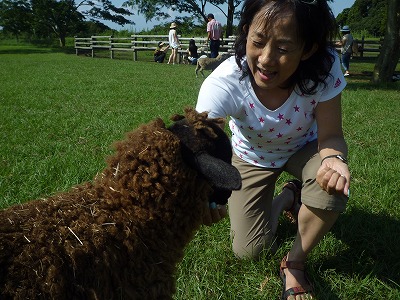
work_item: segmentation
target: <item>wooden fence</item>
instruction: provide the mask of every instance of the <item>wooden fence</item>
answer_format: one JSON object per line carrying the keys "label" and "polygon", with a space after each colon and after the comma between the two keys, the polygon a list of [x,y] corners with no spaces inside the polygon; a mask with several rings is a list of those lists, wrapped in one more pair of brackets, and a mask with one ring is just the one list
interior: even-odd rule
{"label": "wooden fence", "polygon": [[[138,61],[138,51],[154,51],[160,41],[168,44],[168,35],[132,35],[128,37],[98,36],[84,37],[75,37],[74,46],[75,44],[76,55],[90,52],[92,57],[95,57],[95,52],[102,51],[109,51],[110,57],[112,60],[115,56],[115,52],[132,52],[133,60]],[[179,61],[181,62],[184,54],[186,54],[189,44],[189,40],[194,39],[198,48],[199,54],[202,53],[209,54],[209,49],[207,43],[207,39],[203,37],[197,37],[187,38],[179,36],[179,40],[181,44],[181,48],[179,50]],[[230,38],[225,38],[220,48],[220,53],[234,53],[233,49],[235,37],[228,37]]]}
{"label": "wooden fence", "polygon": [[[92,57],[95,57],[95,52],[102,51],[109,51],[110,58],[113,59],[116,52],[131,52],[134,61],[138,61],[138,51],[154,51],[160,41],[168,43],[168,35],[132,35],[128,37],[98,36],[84,37],[75,37],[75,48],[77,56],[81,52],[90,53]],[[178,61],[182,63],[183,57],[189,46],[189,40],[194,39],[199,50],[199,54],[202,53],[208,54],[209,50],[206,38],[204,37],[183,37],[179,36],[181,47],[179,50],[179,56]],[[368,41],[363,38],[360,40],[355,40],[358,46],[352,55],[362,57],[367,53],[379,53],[383,40],[377,41]],[[224,39],[220,49],[220,53],[233,53],[234,51],[233,47],[236,37],[232,36]]]}

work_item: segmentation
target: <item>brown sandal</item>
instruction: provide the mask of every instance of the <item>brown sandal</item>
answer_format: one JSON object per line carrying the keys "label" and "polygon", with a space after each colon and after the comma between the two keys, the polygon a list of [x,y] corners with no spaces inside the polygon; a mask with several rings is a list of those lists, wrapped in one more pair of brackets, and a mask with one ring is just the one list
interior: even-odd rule
{"label": "brown sandal", "polygon": [[[314,297],[312,284],[310,282],[305,271],[305,266],[303,262],[291,261],[287,261],[287,254],[282,260],[280,266],[280,276],[282,280],[283,284],[283,289],[281,298],[282,300],[286,300],[289,296],[294,296],[298,295],[305,294],[309,295],[311,300]],[[286,276],[284,272],[284,269],[294,269],[299,270],[304,272],[304,274],[305,278],[308,283],[307,285],[303,286],[296,287],[290,288],[287,290],[285,290],[286,286]]]}
{"label": "brown sandal", "polygon": [[283,212],[284,215],[289,219],[291,223],[296,224],[297,222],[298,213],[299,211],[298,206],[301,206],[302,202],[301,201],[301,193],[302,185],[301,181],[300,181],[296,179],[292,179],[292,180],[287,181],[284,185],[282,189],[287,188],[293,191],[294,197],[293,203],[291,207]]}

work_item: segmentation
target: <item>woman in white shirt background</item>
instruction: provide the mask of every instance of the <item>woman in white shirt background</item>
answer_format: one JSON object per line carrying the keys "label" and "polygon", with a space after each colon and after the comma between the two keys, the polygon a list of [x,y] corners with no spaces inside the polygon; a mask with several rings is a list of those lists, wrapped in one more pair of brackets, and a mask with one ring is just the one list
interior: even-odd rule
{"label": "woman in white shirt background", "polygon": [[180,44],[178,36],[176,31],[177,25],[175,22],[172,22],[170,26],[169,35],[169,45],[172,51],[168,61],[168,64],[175,64],[178,56],[178,50],[180,46]]}

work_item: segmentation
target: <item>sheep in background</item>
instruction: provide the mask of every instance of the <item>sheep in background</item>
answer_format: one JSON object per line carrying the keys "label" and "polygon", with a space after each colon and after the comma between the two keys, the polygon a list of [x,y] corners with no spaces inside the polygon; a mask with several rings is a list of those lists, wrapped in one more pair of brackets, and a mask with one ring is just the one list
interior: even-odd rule
{"label": "sheep in background", "polygon": [[209,58],[207,57],[198,59],[196,68],[195,70],[196,78],[198,78],[198,71],[200,71],[204,79],[205,76],[203,72],[203,70],[213,70],[217,67],[226,59],[231,55],[229,54],[220,54],[215,58]]}
{"label": "sheep in background", "polygon": [[74,187],[68,192],[10,207],[0,212],[0,299],[171,299],[175,291],[175,276],[177,265],[183,258],[184,249],[202,223],[202,215],[210,199],[225,204],[232,190],[240,188],[241,180],[238,171],[230,164],[232,152],[228,137],[220,127],[223,119],[207,119],[207,113],[198,113],[191,109],[186,109],[185,116],[175,116],[173,124],[167,129],[162,119],[158,119],[127,134],[126,139],[115,143],[116,153],[107,159],[107,167],[93,181]]}

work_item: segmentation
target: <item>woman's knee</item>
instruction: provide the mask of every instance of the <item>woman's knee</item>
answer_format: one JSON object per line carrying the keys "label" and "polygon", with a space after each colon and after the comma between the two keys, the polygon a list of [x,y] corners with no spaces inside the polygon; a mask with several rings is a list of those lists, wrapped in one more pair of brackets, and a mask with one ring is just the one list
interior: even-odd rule
{"label": "woman's knee", "polygon": [[251,240],[244,240],[236,238],[233,235],[232,242],[232,250],[236,257],[240,259],[250,259],[257,260],[264,251],[268,251],[274,253],[276,252],[277,248],[276,240],[274,236],[267,234],[268,235],[259,236],[258,238]]}

